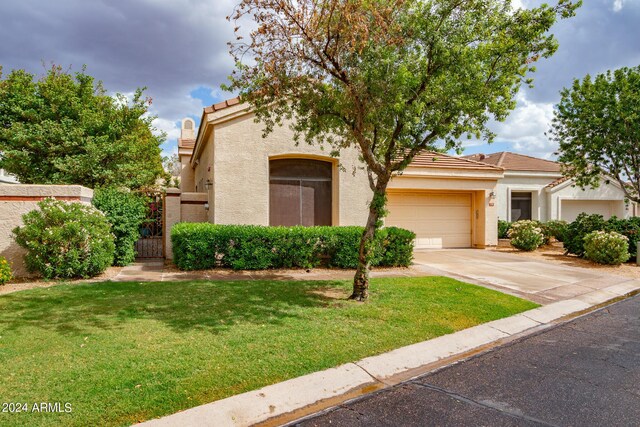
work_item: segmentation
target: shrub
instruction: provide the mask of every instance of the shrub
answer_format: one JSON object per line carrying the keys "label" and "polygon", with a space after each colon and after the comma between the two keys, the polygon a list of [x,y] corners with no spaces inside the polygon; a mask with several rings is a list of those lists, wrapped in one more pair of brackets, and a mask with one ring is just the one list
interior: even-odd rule
{"label": "shrub", "polygon": [[94,193],[93,205],[98,209],[104,213],[111,226],[111,230],[115,237],[115,242],[114,265],[123,266],[130,264],[135,260],[135,244],[139,236],[139,228],[146,216],[146,212],[147,206],[145,197],[140,194],[114,188],[97,189]]}
{"label": "shrub", "polygon": [[545,223],[541,223],[541,228],[543,233],[545,237],[545,242],[549,244],[551,237],[555,238],[558,242],[564,242],[567,232],[568,225],[566,221],[560,220],[553,220]]}
{"label": "shrub", "polygon": [[630,257],[635,258],[637,250],[637,244],[640,240],[640,217],[634,217],[627,219],[619,219],[614,216],[607,221],[605,225],[605,231],[615,231],[627,237]]}
{"label": "shrub", "polygon": [[584,237],[591,232],[605,229],[606,223],[602,215],[596,214],[589,215],[585,213],[580,213],[574,222],[568,225],[564,242],[564,247],[567,253],[575,254],[582,257],[584,254]]}
{"label": "shrub", "polygon": [[3,285],[9,281],[12,277],[12,273],[11,268],[9,263],[4,257],[0,256],[0,286]]}
{"label": "shrub", "polygon": [[68,203],[51,199],[46,199],[38,203],[39,209],[27,213],[22,216],[24,225],[13,230],[16,242],[27,250],[25,261],[27,268],[30,272],[39,272],[46,278],[61,278],[90,277],[100,274],[113,262],[114,248],[114,238],[111,232],[109,223],[103,213],[91,206],[87,206],[80,203]]}
{"label": "shrub", "polygon": [[[216,225],[208,223],[178,223],[172,229],[171,234],[174,256],[174,263],[183,270],[192,270],[225,267],[236,269],[258,269],[299,267],[310,268],[324,263],[328,265],[343,268],[356,268],[358,260],[358,247],[363,231],[363,227],[272,227],[245,225]],[[412,261],[414,233],[394,227],[380,229],[376,234],[373,265],[384,266],[408,266]]]}
{"label": "shrub", "polygon": [[584,249],[586,258],[601,264],[618,265],[629,260],[629,249],[628,238],[616,232],[594,231],[584,236]]}
{"label": "shrub", "polygon": [[509,233],[510,240],[511,245],[518,249],[525,251],[532,251],[538,248],[544,242],[544,236],[539,225],[536,221],[526,220],[518,221],[512,224]]}
{"label": "shrub", "polygon": [[508,238],[508,235],[511,224],[510,222],[502,220],[498,220],[498,238],[500,239],[504,239]]}

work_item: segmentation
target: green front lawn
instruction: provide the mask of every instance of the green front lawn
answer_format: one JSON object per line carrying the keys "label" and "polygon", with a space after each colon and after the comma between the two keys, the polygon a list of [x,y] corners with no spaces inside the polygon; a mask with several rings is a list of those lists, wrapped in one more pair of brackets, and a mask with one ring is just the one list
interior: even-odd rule
{"label": "green front lawn", "polygon": [[25,413],[9,414],[0,412],[0,425],[125,425],[164,415],[274,383],[348,362],[534,308],[536,304],[491,290],[441,277],[375,279],[372,283],[370,302],[363,304],[346,301],[350,286],[349,282],[279,281],[123,283],[108,282],[79,285],[63,285],[0,296],[0,402],[28,402],[30,410],[34,402],[71,403],[73,412],[60,414]]}

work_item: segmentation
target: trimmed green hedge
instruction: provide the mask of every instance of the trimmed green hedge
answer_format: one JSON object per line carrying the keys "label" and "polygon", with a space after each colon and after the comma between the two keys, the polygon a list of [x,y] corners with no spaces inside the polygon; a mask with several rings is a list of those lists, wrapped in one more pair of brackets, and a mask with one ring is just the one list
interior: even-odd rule
{"label": "trimmed green hedge", "polygon": [[94,191],[93,205],[105,214],[112,227],[111,229],[115,237],[115,242],[114,265],[121,266],[125,266],[134,262],[136,254],[135,249],[135,244],[139,237],[140,232],[139,229],[146,216],[147,210],[147,197],[141,194],[114,188],[101,188]]}
{"label": "trimmed green hedge", "polygon": [[[194,270],[224,267],[240,270],[252,270],[295,267],[310,268],[322,264],[343,268],[356,268],[358,260],[358,248],[363,231],[363,227],[352,226],[348,227],[273,227],[246,225],[216,225],[208,223],[178,223],[171,229],[171,237],[175,263],[181,270]],[[409,266],[413,256],[413,242],[416,236],[412,231],[389,226],[378,231],[376,235],[375,256],[372,265],[381,266]]]}

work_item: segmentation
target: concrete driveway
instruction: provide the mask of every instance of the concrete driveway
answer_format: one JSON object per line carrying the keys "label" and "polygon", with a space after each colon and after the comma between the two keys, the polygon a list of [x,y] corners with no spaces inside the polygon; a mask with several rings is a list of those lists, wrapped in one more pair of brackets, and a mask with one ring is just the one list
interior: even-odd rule
{"label": "concrete driveway", "polygon": [[604,274],[588,269],[561,265],[533,260],[510,254],[478,249],[446,249],[442,250],[417,250],[414,254],[414,267],[425,270],[432,274],[439,271],[442,275],[477,284],[529,299],[542,304],[568,299],[611,286],[635,281],[634,279],[610,274]]}

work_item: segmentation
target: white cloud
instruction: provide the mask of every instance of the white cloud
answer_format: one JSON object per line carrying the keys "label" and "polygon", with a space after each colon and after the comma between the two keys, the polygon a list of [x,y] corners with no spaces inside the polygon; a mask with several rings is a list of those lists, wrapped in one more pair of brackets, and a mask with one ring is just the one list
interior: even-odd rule
{"label": "white cloud", "polygon": [[512,8],[515,10],[519,9],[523,9],[527,7],[527,1],[525,0],[512,0],[511,3]]}
{"label": "white cloud", "polygon": [[535,102],[529,100],[524,92],[520,92],[517,97],[517,106],[504,123],[494,123],[492,127],[497,136],[496,140],[512,143],[515,151],[537,155],[550,158],[557,147],[555,143],[544,134],[549,130],[554,113],[553,103]]}
{"label": "white cloud", "polygon": [[613,5],[613,11],[618,12],[623,8],[624,4],[624,0],[614,0]]}
{"label": "white cloud", "polygon": [[178,122],[166,119],[160,118],[155,118],[152,123],[155,128],[160,132],[165,132],[167,136],[167,140],[179,139],[181,131]]}
{"label": "white cloud", "polygon": [[[517,97],[517,105],[515,109],[504,122],[492,121],[488,126],[496,135],[494,143],[506,148],[497,149],[488,144],[486,151],[500,151],[504,149],[544,158],[551,158],[557,148],[557,144],[549,139],[544,133],[549,130],[553,116],[553,103],[535,102],[528,99],[525,92],[520,92]],[[485,140],[474,139],[462,142],[464,147],[475,147],[482,146],[487,144]]]}

